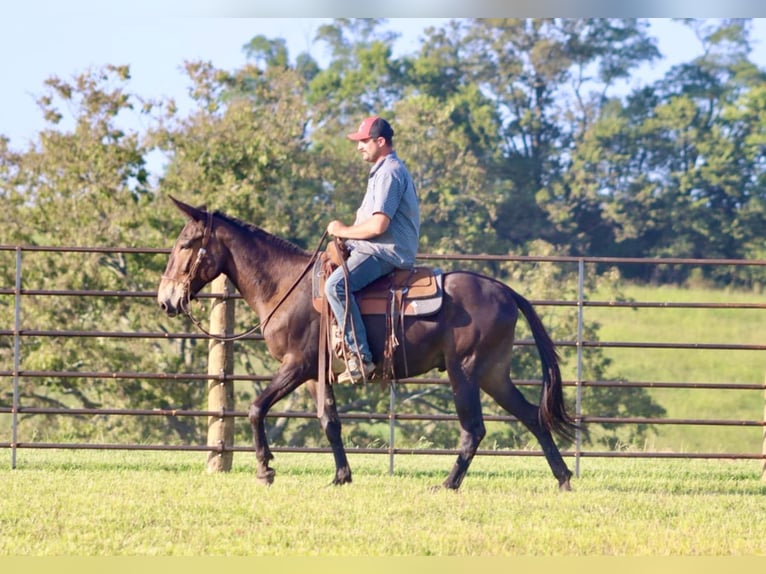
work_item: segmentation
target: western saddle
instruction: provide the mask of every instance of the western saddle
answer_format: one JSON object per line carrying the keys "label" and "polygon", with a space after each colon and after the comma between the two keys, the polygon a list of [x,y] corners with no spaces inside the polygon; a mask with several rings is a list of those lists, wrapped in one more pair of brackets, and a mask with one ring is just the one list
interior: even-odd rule
{"label": "western saddle", "polygon": [[[394,372],[394,354],[404,338],[404,318],[408,316],[427,316],[438,312],[441,307],[443,294],[441,269],[422,266],[417,266],[410,269],[398,269],[381,277],[355,294],[362,315],[384,315],[386,328],[383,362],[380,372],[376,372],[383,382],[395,380],[398,374]],[[342,335],[324,294],[324,284],[330,273],[339,266],[345,267],[344,247],[337,237],[318,258],[314,265],[312,276],[312,295],[314,308],[321,314],[320,343],[320,379],[327,375],[327,358],[332,364],[330,379],[344,368],[346,355]]]}

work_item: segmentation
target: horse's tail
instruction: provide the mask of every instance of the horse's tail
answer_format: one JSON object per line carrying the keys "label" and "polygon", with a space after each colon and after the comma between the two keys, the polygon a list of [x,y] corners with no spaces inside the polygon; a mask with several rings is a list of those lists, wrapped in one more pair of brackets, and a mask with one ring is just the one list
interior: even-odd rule
{"label": "horse's tail", "polygon": [[516,303],[528,322],[534,338],[540,357],[542,368],[542,386],[539,409],[540,423],[549,430],[569,440],[574,440],[578,426],[566,411],[563,395],[563,388],[559,363],[559,357],[554,344],[538,315],[530,302],[515,291],[511,290]]}

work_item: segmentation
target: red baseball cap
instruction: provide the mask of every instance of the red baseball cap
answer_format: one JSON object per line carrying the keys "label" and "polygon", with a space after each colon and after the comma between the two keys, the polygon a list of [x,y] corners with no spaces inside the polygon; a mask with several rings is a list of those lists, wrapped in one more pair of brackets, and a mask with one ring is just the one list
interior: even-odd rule
{"label": "red baseball cap", "polygon": [[393,137],[394,132],[389,123],[378,116],[372,116],[363,120],[356,133],[347,134],[347,138],[354,141],[359,141],[371,138],[385,137],[388,141]]}

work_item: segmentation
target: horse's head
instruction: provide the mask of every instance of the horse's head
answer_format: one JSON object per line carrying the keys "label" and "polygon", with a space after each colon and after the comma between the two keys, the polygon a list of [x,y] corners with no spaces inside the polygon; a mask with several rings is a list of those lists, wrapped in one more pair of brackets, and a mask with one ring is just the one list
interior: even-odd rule
{"label": "horse's head", "polygon": [[173,247],[159,285],[157,297],[158,302],[163,311],[172,317],[187,310],[188,302],[207,284],[221,273],[221,264],[217,252],[220,248],[213,236],[213,215],[203,207],[195,208],[169,196],[176,206],[188,219]]}

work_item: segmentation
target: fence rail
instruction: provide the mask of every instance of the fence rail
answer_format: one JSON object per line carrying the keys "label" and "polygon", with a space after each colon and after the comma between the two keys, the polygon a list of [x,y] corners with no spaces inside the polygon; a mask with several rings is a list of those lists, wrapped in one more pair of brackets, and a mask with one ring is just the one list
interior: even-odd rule
{"label": "fence rail", "polygon": [[[212,453],[253,451],[251,447],[224,443],[198,445],[77,443],[59,443],[20,441],[18,435],[20,415],[88,416],[213,417],[223,419],[247,418],[247,412],[230,409],[205,409],[57,408],[22,405],[19,389],[19,380],[50,379],[109,379],[175,381],[242,381],[267,382],[271,374],[258,375],[193,373],[113,372],[65,370],[35,370],[23,368],[22,341],[37,337],[142,339],[149,340],[208,339],[207,335],[197,332],[169,332],[27,328],[21,319],[24,301],[32,297],[84,297],[130,299],[154,299],[155,291],[108,290],[91,289],[67,290],[22,288],[23,253],[54,253],[62,256],[73,253],[132,254],[168,254],[166,249],[15,246],[0,246],[0,251],[15,252],[15,283],[14,287],[0,286],[0,297],[13,297],[13,325],[0,325],[0,337],[9,337],[13,368],[0,370],[0,388],[6,388],[4,381],[11,381],[13,399],[10,405],[0,404],[0,415],[11,415],[10,441],[0,442],[0,447],[12,451],[11,464],[15,468],[17,452],[22,449],[74,449],[195,451]],[[766,344],[621,341],[585,341],[583,334],[585,308],[676,309],[739,309],[758,313],[766,308],[766,303],[590,301],[586,299],[584,281],[586,264],[629,264],[715,266],[766,266],[766,260],[734,260],[730,259],[555,257],[468,255],[452,256],[424,254],[419,257],[422,261],[479,261],[540,263],[577,266],[578,292],[576,300],[529,300],[537,307],[573,307],[578,313],[578,332],[574,338],[554,341],[557,346],[575,348],[577,357],[577,375],[563,384],[576,390],[575,418],[582,423],[634,425],[692,425],[716,427],[760,427],[764,429],[763,451],[732,453],[621,451],[584,450],[579,435],[573,449],[561,454],[575,458],[577,474],[580,459],[590,457],[685,458],[763,460],[766,477],[766,410],[763,418],[756,420],[617,417],[583,413],[581,405],[583,389],[601,387],[706,390],[729,390],[739,392],[766,391],[766,383],[643,381],[608,381],[586,380],[582,373],[584,351],[590,348],[646,350],[653,349],[697,350],[711,352],[766,351]],[[355,448],[354,452],[387,454],[393,469],[394,455],[417,454],[429,455],[456,454],[457,449],[402,448],[395,445],[393,428],[397,421],[417,420],[452,422],[458,418],[450,414],[409,414],[396,411],[396,385],[391,385],[390,411],[381,413],[341,412],[342,421],[388,421],[392,428],[390,445],[379,448]],[[482,450],[478,454],[496,456],[542,456],[541,452],[529,450]],[[276,444],[271,449],[276,452],[330,452],[329,447],[292,447]],[[315,412],[272,411],[269,418],[315,418]],[[444,385],[448,381],[438,378],[418,377],[397,382],[424,385]],[[514,422],[513,416],[487,415],[486,421]],[[539,386],[539,380],[514,380],[518,386]],[[250,335],[242,341],[263,341],[262,335]],[[518,340],[517,346],[534,346],[533,340]],[[201,298],[222,298],[219,294],[206,293]],[[227,294],[226,299],[239,299],[239,294]]]}

